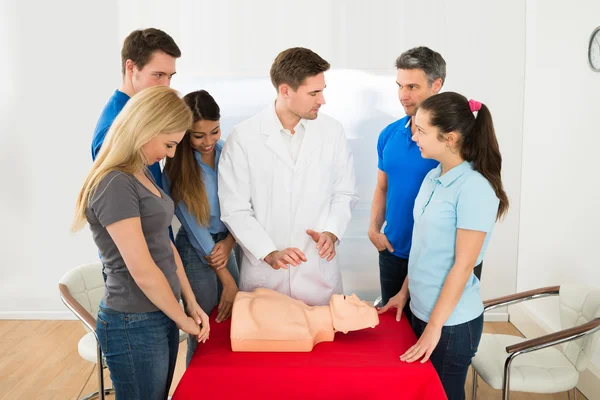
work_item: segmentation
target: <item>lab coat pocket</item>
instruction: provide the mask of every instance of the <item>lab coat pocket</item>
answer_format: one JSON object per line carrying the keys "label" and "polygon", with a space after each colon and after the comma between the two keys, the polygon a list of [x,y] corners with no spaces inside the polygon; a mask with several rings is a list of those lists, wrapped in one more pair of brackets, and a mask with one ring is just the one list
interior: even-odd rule
{"label": "lab coat pocket", "polygon": [[262,263],[253,267],[249,261],[242,264],[244,265],[240,269],[240,288],[245,291],[252,291],[257,288],[261,288],[268,287],[267,283],[269,275],[273,269],[266,263]]}
{"label": "lab coat pocket", "polygon": [[339,267],[335,258],[333,260],[329,261],[323,258],[319,258],[319,270],[320,274],[324,281],[331,285],[331,287],[335,287],[340,279]]}

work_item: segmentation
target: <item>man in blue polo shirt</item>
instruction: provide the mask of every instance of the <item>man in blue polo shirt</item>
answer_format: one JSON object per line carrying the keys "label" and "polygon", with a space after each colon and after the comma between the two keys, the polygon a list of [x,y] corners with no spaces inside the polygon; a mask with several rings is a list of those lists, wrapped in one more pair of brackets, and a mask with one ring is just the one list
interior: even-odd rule
{"label": "man in blue polo shirt", "polygon": [[[112,124],[129,99],[135,94],[148,87],[155,86],[170,86],[171,78],[176,72],[175,66],[177,58],[181,57],[181,51],[170,35],[158,29],[150,28],[142,30],[137,30],[130,33],[124,41],[121,52],[122,66],[122,83],[109,99],[100,116],[94,131],[91,146],[92,161],[96,159],[107,134]],[[148,167],[154,178],[156,184],[162,188],[161,165],[157,162]],[[169,235],[173,241],[172,230],[169,226]],[[105,282],[104,268],[102,272]]]}
{"label": "man in blue polo shirt", "polygon": [[[382,296],[381,306],[385,305],[389,299],[399,292],[407,275],[408,261],[412,239],[414,202],[426,174],[438,165],[437,161],[422,158],[418,145],[410,139],[416,130],[414,117],[421,102],[440,91],[445,80],[446,72],[446,63],[440,54],[426,47],[416,47],[401,54],[396,60],[398,96],[407,116],[387,126],[380,134],[377,147],[378,155],[378,172],[377,183],[372,204],[369,238],[379,252],[380,283]],[[404,311],[410,319],[411,314],[408,300]],[[385,221],[386,225],[383,232],[380,231]]]}
{"label": "man in blue polo shirt", "polygon": [[[148,87],[155,86],[170,86],[171,77],[176,73],[176,59],[181,56],[181,51],[170,35],[158,29],[150,28],[146,29],[133,31],[125,40],[121,51],[123,79],[121,85],[113,94],[103,109],[94,131],[91,148],[93,161],[98,154],[105,138],[114,120],[130,98],[136,93]],[[159,163],[154,163],[148,167],[155,179],[156,184],[162,188],[161,172]]]}

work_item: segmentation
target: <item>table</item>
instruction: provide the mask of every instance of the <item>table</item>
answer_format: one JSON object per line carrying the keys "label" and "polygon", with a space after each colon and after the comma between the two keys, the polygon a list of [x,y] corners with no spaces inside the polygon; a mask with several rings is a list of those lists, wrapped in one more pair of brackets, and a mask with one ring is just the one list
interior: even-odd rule
{"label": "table", "polygon": [[395,321],[395,310],[380,315],[380,324],[373,329],[367,329],[346,334],[336,333],[335,341],[317,344],[311,353],[250,353],[232,352],[229,338],[230,320],[220,323],[214,321],[216,313],[211,316],[211,328],[210,339],[204,344],[199,345],[173,396],[172,400],[205,399],[299,399],[306,400],[319,399],[336,400],[395,399],[426,400],[447,399],[442,386],[431,362],[406,364],[399,360],[399,356],[416,342],[416,337],[406,319]]}

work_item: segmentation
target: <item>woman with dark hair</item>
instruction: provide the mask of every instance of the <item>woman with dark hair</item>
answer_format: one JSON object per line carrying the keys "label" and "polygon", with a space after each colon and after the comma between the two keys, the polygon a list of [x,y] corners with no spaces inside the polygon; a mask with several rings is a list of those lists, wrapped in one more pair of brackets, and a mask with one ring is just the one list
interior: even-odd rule
{"label": "woman with dark hair", "polygon": [[[175,245],[181,257],[185,271],[197,300],[202,309],[210,315],[214,307],[218,305],[217,323],[230,318],[234,298],[238,291],[239,271],[232,249],[236,241],[221,221],[217,188],[218,164],[223,144],[220,140],[220,108],[211,95],[204,89],[187,94],[183,99],[193,113],[193,128],[186,132],[172,159],[167,160],[163,173],[164,188],[170,195],[176,205],[175,213],[182,225],[176,236]],[[197,341],[189,339],[186,363],[188,366],[197,345]]]}
{"label": "woman with dark hair", "polygon": [[420,149],[423,157],[438,160],[440,165],[428,173],[422,184],[414,206],[413,242],[409,259],[408,275],[401,290],[380,312],[385,312],[391,307],[397,307],[399,317],[409,295],[413,329],[419,338],[418,342],[400,357],[401,361],[410,362],[431,360],[441,380],[449,400],[465,399],[464,388],[468,368],[477,350],[483,329],[483,304],[481,299],[479,281],[473,274],[474,267],[482,261],[495,224],[508,210],[508,200],[501,181],[501,157],[490,112],[485,105],[452,92],[433,95],[422,103],[416,115],[417,130],[413,137]]}

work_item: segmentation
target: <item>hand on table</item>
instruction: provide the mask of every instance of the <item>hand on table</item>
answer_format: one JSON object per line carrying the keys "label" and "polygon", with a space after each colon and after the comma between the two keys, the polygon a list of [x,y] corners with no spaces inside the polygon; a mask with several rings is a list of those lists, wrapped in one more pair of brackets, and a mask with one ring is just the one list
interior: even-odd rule
{"label": "hand on table", "polygon": [[420,359],[422,364],[428,361],[432,353],[436,347],[440,339],[442,329],[435,327],[430,324],[428,324],[416,344],[407,350],[404,354],[400,356],[400,360],[410,363]]}
{"label": "hand on table", "polygon": [[405,305],[407,301],[407,296],[404,295],[400,292],[391,298],[390,298],[386,305],[382,308],[378,310],[378,315],[387,312],[391,308],[397,308],[396,317],[396,321],[400,321],[403,311]]}

